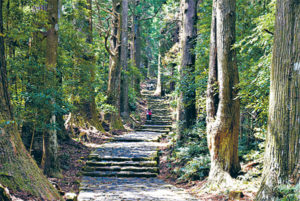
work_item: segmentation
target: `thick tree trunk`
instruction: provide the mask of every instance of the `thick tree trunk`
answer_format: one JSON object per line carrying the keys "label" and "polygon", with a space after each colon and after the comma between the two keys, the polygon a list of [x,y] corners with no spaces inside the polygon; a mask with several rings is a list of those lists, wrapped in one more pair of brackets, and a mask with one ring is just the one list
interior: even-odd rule
{"label": "thick tree trunk", "polygon": [[232,47],[235,41],[235,0],[214,0],[213,3],[212,22],[211,31],[211,41],[209,73],[207,95],[207,132],[208,144],[211,156],[211,167],[209,176],[209,180],[220,183],[230,181],[232,176],[236,176],[240,169],[238,157],[239,114],[239,101],[237,97],[237,91],[235,87],[238,83],[238,72],[235,53]]}
{"label": "thick tree trunk", "polygon": [[122,1],[120,0],[114,0],[112,1],[113,5],[113,11],[114,15],[112,21],[112,30],[111,47],[110,45],[112,55],[110,57],[110,65],[109,72],[108,89],[107,93],[108,99],[108,104],[110,104],[114,106],[117,111],[110,115],[111,125],[111,129],[124,129],[120,115],[120,95],[121,73],[120,55],[121,45],[121,5]]}
{"label": "thick tree trunk", "polygon": [[[86,117],[85,117],[88,122],[98,130],[103,131],[105,130],[102,126],[101,122],[98,117],[98,112],[96,106],[95,97],[96,99],[95,89],[92,84],[88,84],[89,91],[89,95],[87,99],[83,100],[82,99],[83,107],[81,113],[85,114]],[[87,37],[87,43],[92,44],[93,44],[93,25],[92,16],[93,12],[92,7],[92,0],[87,0],[87,8],[89,12],[88,15],[86,22],[88,26],[87,27],[86,31]],[[88,78],[89,76],[88,82],[94,83],[95,81],[95,66],[96,66],[95,62],[96,62],[94,53],[92,52],[87,52],[87,54],[85,57],[86,62],[89,67],[89,73]]]}
{"label": "thick tree trunk", "polygon": [[7,80],[6,67],[4,43],[3,32],[3,23],[2,12],[3,0],[0,0],[0,173],[0,183],[13,190],[20,190],[31,194],[37,197],[41,200],[59,200],[60,196],[42,173],[28,153],[23,145],[16,125],[14,121],[8,93]]}
{"label": "thick tree trunk", "polygon": [[[136,15],[136,7],[138,6],[139,2],[140,1],[134,0],[133,3],[132,19],[131,34],[132,41],[131,42],[131,59],[132,65],[139,69],[140,69],[141,59],[141,46],[140,31],[139,20],[139,16]],[[138,75],[133,75],[133,77],[132,81],[133,87],[137,93],[140,93],[140,78],[135,76],[137,76]]]}
{"label": "thick tree trunk", "polygon": [[177,120],[179,123],[177,132],[180,140],[184,129],[189,128],[193,125],[196,119],[195,96],[195,88],[190,88],[191,86],[193,87],[195,80],[194,74],[195,66],[195,56],[194,49],[196,42],[196,38],[197,32],[196,28],[197,18],[197,0],[182,0],[181,4],[182,22],[182,28],[181,42],[181,53],[182,57],[181,59],[181,63],[179,67],[180,80],[180,94],[177,101]]}
{"label": "thick tree trunk", "polygon": [[299,95],[300,73],[300,2],[293,0],[277,0],[277,11],[275,29],[273,55],[271,70],[271,82],[270,93],[269,114],[267,140],[262,183],[259,191],[257,195],[257,200],[279,200],[276,193],[276,187],[279,185],[294,184],[299,184],[299,172],[300,168],[299,161],[300,146],[299,142],[300,124],[300,104]]}
{"label": "thick tree trunk", "polygon": [[121,63],[123,75],[122,76],[121,96],[121,113],[123,117],[128,118],[129,116],[128,87],[129,87],[128,78],[128,29],[128,0],[123,0],[122,3],[122,21],[121,40]]}
{"label": "thick tree trunk", "polygon": [[[46,84],[46,88],[52,89],[56,87],[57,85],[56,69],[57,65],[57,59],[58,37],[58,31],[57,33],[58,25],[58,0],[49,0],[47,6],[48,17],[49,23],[49,28],[47,32],[46,51],[46,67],[51,75]],[[57,156],[58,149],[57,134],[57,128],[50,128],[45,134],[45,156],[44,173],[49,176],[59,176],[60,172]],[[50,124],[54,126],[56,123],[56,116],[53,111],[49,111],[52,113],[50,119]],[[55,104],[55,96],[52,99],[52,104]]]}

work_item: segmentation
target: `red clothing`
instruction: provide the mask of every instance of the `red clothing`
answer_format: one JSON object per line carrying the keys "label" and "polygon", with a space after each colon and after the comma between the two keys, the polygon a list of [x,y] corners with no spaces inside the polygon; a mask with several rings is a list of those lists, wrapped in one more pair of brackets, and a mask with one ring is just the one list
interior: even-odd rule
{"label": "red clothing", "polygon": [[152,112],[151,111],[147,111],[147,115],[152,115]]}

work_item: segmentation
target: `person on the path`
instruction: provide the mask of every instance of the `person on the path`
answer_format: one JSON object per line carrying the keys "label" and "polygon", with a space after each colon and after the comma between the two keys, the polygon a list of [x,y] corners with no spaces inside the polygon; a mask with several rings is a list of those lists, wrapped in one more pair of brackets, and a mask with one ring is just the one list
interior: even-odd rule
{"label": "person on the path", "polygon": [[150,90],[154,90],[154,86],[152,82],[150,85]]}
{"label": "person on the path", "polygon": [[147,120],[151,120],[151,117],[152,113],[150,109],[147,109],[147,114],[146,112],[147,116]]}

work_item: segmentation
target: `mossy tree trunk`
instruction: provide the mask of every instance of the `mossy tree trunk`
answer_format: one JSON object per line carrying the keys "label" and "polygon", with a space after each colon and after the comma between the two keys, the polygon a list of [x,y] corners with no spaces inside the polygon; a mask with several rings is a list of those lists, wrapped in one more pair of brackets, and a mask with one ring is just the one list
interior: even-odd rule
{"label": "mossy tree trunk", "polygon": [[[82,105],[81,111],[84,115],[85,117],[84,118],[93,126],[97,129],[104,132],[104,128],[102,126],[101,122],[98,117],[98,112],[96,106],[95,97],[96,99],[95,86],[94,88],[93,84],[95,81],[95,66],[96,66],[95,62],[96,62],[94,53],[87,50],[85,55],[84,58],[87,65],[89,69],[89,73],[87,82],[89,82],[87,85],[89,94],[86,99],[82,100],[81,99]],[[86,6],[88,11],[88,15],[86,19],[86,23],[87,27],[86,26],[85,30],[87,36],[86,40],[88,44],[93,45],[93,22],[92,17],[93,13],[92,4],[92,0],[88,0],[86,1],[87,5]]]}
{"label": "mossy tree trunk", "polygon": [[[141,66],[141,42],[140,29],[140,25],[139,18],[141,17],[136,14],[137,8],[136,10],[137,7],[140,3],[141,2],[137,0],[133,0],[132,3],[133,4],[132,9],[132,20],[131,31],[131,57],[132,65],[136,67],[139,70]],[[139,94],[140,92],[140,77],[137,75],[133,75],[132,82],[134,90]]]}
{"label": "mossy tree trunk", "polygon": [[197,17],[197,0],[181,0],[181,12],[182,16],[181,31],[181,36],[180,40],[181,46],[181,63],[179,67],[180,85],[180,93],[177,100],[177,120],[179,123],[177,132],[178,134],[178,138],[181,139],[184,130],[191,127],[194,123],[196,119],[195,96],[196,94],[194,86],[195,80],[194,74],[195,66],[195,58],[194,47],[195,49],[197,30],[196,31]]}
{"label": "mossy tree trunk", "polygon": [[129,85],[128,78],[128,0],[123,0],[122,3],[122,21],[121,40],[121,60],[122,72],[123,72],[122,76],[121,95],[121,105],[120,107],[121,113],[124,118],[128,118],[129,116],[129,109],[128,90]]}
{"label": "mossy tree trunk", "polygon": [[276,189],[279,185],[294,184],[299,184],[299,172],[300,168],[299,161],[300,146],[299,142],[300,124],[300,102],[299,98],[300,70],[300,2],[293,0],[277,0],[277,9],[275,29],[272,66],[271,67],[271,80],[269,110],[268,129],[266,144],[266,148],[262,183],[256,198],[258,200],[275,200],[279,199]]}
{"label": "mossy tree trunk", "polygon": [[[46,67],[48,72],[50,76],[47,80],[45,84],[46,88],[52,91],[56,89],[58,82],[56,70],[57,66],[57,59],[58,37],[58,0],[48,0],[47,8],[49,28],[47,32],[46,43],[46,50],[45,48],[46,54]],[[58,149],[57,132],[57,128],[55,128],[56,122],[56,116],[55,111],[49,111],[50,118],[49,116],[51,127],[45,133],[45,153],[44,164],[42,163],[44,167],[44,173],[49,176],[59,176],[60,172],[58,161]],[[54,106],[55,102],[56,97],[52,97],[51,101]],[[55,96],[55,94],[51,93]]]}
{"label": "mossy tree trunk", "polygon": [[7,79],[5,55],[3,25],[2,8],[3,4],[3,0],[0,0],[0,183],[13,190],[24,191],[37,197],[41,200],[60,200],[60,197],[58,193],[43,174],[34,161],[30,156],[24,146],[21,139],[20,134],[14,121],[8,93]]}
{"label": "mossy tree trunk", "polygon": [[[140,26],[139,17],[135,15],[134,16],[134,36],[134,42],[135,58],[134,63],[135,61],[135,65],[139,71],[141,67],[141,43]],[[138,93],[136,94],[140,94],[140,83],[141,81],[139,75],[137,75],[137,77],[135,79],[135,91]]]}
{"label": "mossy tree trunk", "polygon": [[121,118],[120,113],[120,95],[121,73],[120,55],[121,45],[121,12],[122,4],[121,6],[122,0],[112,0],[113,5],[112,28],[111,34],[110,47],[106,49],[110,52],[110,60],[109,75],[107,95],[108,99],[107,98],[108,103],[114,106],[116,110],[110,116],[110,123],[111,129],[124,129]]}
{"label": "mossy tree trunk", "polygon": [[237,96],[237,89],[235,88],[238,83],[238,71],[236,63],[236,56],[232,46],[235,41],[235,0],[214,0],[213,3],[212,22],[211,31],[210,54],[209,73],[207,93],[207,134],[208,142],[211,158],[211,167],[209,175],[209,180],[217,183],[228,182],[232,176],[236,176],[240,169],[238,154],[239,119],[240,112],[239,103]]}

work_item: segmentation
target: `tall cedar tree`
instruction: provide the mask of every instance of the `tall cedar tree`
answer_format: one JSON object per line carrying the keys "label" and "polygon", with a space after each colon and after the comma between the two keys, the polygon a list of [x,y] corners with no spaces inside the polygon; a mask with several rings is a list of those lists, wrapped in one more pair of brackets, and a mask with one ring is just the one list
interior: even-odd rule
{"label": "tall cedar tree", "polygon": [[121,6],[122,0],[113,0],[112,2],[113,6],[112,27],[111,33],[110,48],[106,46],[107,51],[110,53],[110,58],[109,75],[107,95],[108,99],[107,100],[108,104],[115,106],[116,112],[113,112],[110,116],[110,123],[111,129],[120,129],[124,128],[122,122],[120,115],[120,99],[121,69],[120,59],[121,47],[121,25],[122,27],[121,18],[121,12],[122,4]]}
{"label": "tall cedar tree", "polygon": [[300,73],[300,2],[296,0],[277,0],[277,9],[275,29],[272,66],[271,67],[271,83],[270,92],[269,113],[267,141],[264,164],[263,178],[261,186],[257,196],[257,200],[273,200],[278,199],[276,192],[276,187],[280,185],[293,184],[299,184],[300,158],[299,154],[300,152],[299,135],[300,131],[300,104],[299,95]]}
{"label": "tall cedar tree", "polygon": [[[57,65],[57,59],[58,37],[58,33],[57,29],[58,25],[58,0],[49,0],[47,6],[49,28],[47,32],[46,45],[46,66],[47,70],[51,76],[45,82],[47,88],[52,89],[56,87],[57,83],[56,69]],[[45,141],[45,153],[44,164],[42,160],[42,165],[44,168],[44,173],[49,176],[58,176],[60,173],[58,162],[58,150],[57,131],[55,128],[51,128],[46,132]],[[56,116],[53,111],[50,111],[49,118],[52,125],[56,125]],[[52,104],[55,104],[55,98],[52,98]]]}
{"label": "tall cedar tree", "polygon": [[[131,53],[130,51],[131,57],[132,65],[136,67],[138,69],[140,69],[141,65],[141,42],[140,21],[141,14],[137,11],[138,9],[136,8],[140,5],[140,1],[138,0],[133,0],[132,3],[133,3],[132,7],[132,17],[131,36]],[[137,77],[133,77],[133,86],[136,92],[139,93],[140,93],[140,79],[137,75]]]}
{"label": "tall cedar tree", "polygon": [[121,40],[121,60],[122,72],[123,72],[122,76],[121,95],[121,104],[120,109],[123,117],[128,118],[129,116],[129,104],[128,89],[129,85],[128,80],[128,34],[128,0],[123,0],[122,3],[122,21]]}
{"label": "tall cedar tree", "polygon": [[[96,97],[95,88],[93,84],[88,84],[88,89],[89,93],[88,97],[81,100],[82,104],[81,111],[81,113],[85,115],[86,120],[93,126],[97,128],[98,130],[103,131],[104,131],[104,127],[103,129],[101,122],[99,120],[96,107],[96,103],[95,99]],[[93,24],[92,17],[93,13],[92,6],[92,0],[87,0],[86,3],[86,7],[88,11],[88,15],[86,18],[85,22],[87,26],[85,28],[86,38],[86,42],[92,45],[93,43]],[[88,50],[84,56],[84,60],[89,67],[89,72],[88,76],[89,80],[90,83],[94,83],[95,81],[95,68],[96,64],[95,63],[96,61],[95,56],[93,52]],[[82,72],[85,73],[87,72]]]}
{"label": "tall cedar tree", "polygon": [[58,193],[43,174],[26,150],[23,144],[18,130],[13,118],[8,91],[6,67],[3,25],[3,16],[2,12],[3,0],[0,0],[0,173],[0,183],[6,186],[10,189],[17,190],[22,190],[37,197],[41,200],[59,200],[60,198]]}
{"label": "tall cedar tree", "polygon": [[213,5],[211,31],[210,52],[209,73],[207,93],[207,134],[208,142],[211,158],[211,166],[208,180],[220,182],[231,180],[231,176],[236,176],[240,169],[238,154],[239,117],[240,114],[239,101],[237,97],[238,90],[235,88],[238,83],[238,71],[236,63],[236,56],[232,46],[235,42],[235,9],[236,5],[235,0],[214,0]]}
{"label": "tall cedar tree", "polygon": [[194,50],[196,42],[197,30],[196,31],[197,17],[197,0],[181,0],[181,12],[182,16],[181,31],[181,53],[182,57],[181,59],[181,63],[179,67],[180,79],[181,84],[180,86],[181,90],[178,98],[177,109],[177,119],[180,123],[178,131],[178,136],[180,140],[183,137],[182,134],[185,128],[190,128],[196,120],[195,95],[195,90],[193,87],[195,81],[194,77],[195,63],[195,55]]}

